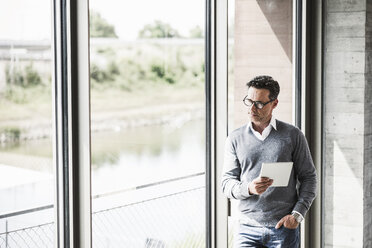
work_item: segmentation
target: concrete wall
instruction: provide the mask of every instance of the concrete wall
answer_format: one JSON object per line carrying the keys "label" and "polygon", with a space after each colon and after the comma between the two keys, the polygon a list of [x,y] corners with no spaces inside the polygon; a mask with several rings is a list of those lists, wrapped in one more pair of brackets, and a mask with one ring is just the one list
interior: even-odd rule
{"label": "concrete wall", "polygon": [[325,114],[325,128],[324,132],[325,138],[325,187],[325,247],[371,247],[371,161],[372,155],[371,150],[371,78],[372,68],[370,63],[372,43],[367,31],[372,23],[366,19],[368,11],[371,7],[366,4],[367,0],[326,0],[325,28],[324,32],[325,38]]}
{"label": "concrete wall", "polygon": [[363,234],[364,238],[363,242],[365,247],[372,247],[372,2],[368,0],[366,7],[366,67],[365,65],[366,73],[365,81],[364,104],[364,168],[363,173],[364,177],[364,181],[363,185],[364,189],[364,212],[363,210],[364,217]]}
{"label": "concrete wall", "polygon": [[258,75],[270,75],[279,82],[281,89],[279,96],[279,104],[274,113],[277,118],[292,123],[292,0],[235,0],[234,48],[234,126],[238,127],[248,122],[247,108],[242,101],[244,97],[247,93],[246,84],[249,80]]}

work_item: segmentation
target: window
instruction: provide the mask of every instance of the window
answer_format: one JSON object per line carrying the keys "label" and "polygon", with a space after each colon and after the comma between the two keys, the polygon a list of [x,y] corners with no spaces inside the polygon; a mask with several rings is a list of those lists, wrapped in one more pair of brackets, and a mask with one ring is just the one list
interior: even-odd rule
{"label": "window", "polygon": [[48,247],[52,247],[54,243],[55,229],[53,224],[54,220],[54,184],[55,184],[52,154],[52,94],[51,83],[52,79],[51,40],[51,10],[50,1],[41,0],[33,1],[16,0],[18,1],[1,1],[0,6],[0,203],[0,247],[35,247],[41,245]]}
{"label": "window", "polygon": [[[246,83],[257,75],[270,75],[279,82],[281,88],[278,107],[274,110],[273,114],[277,119],[294,124],[293,115],[294,110],[292,97],[294,93],[292,90],[294,83],[293,79],[294,73],[293,34],[293,0],[281,1],[242,1],[228,0],[228,6],[228,75],[228,130],[230,132],[248,122],[247,108],[242,101],[247,92]],[[236,202],[231,201],[229,224],[229,248],[233,245],[234,226],[237,219]]]}
{"label": "window", "polygon": [[205,103],[204,90],[205,84],[204,73],[204,2],[196,1],[175,2],[166,0],[156,1],[110,1],[92,0],[90,4],[91,81],[92,181],[92,218],[93,246],[164,247],[205,247]]}

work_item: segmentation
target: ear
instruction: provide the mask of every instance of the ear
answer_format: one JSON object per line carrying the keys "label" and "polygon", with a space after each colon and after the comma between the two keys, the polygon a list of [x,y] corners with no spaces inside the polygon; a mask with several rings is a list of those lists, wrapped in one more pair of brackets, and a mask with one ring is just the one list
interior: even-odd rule
{"label": "ear", "polygon": [[277,99],[273,101],[273,108],[276,108],[278,104],[278,99]]}

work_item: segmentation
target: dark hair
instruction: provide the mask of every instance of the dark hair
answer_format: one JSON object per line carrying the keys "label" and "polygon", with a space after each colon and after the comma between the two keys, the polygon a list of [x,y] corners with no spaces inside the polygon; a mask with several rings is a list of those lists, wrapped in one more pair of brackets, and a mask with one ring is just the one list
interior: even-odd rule
{"label": "dark hair", "polygon": [[246,84],[248,88],[253,87],[259,89],[266,89],[270,91],[270,95],[269,96],[270,100],[275,100],[278,96],[280,91],[280,87],[277,81],[276,81],[270,76],[264,75],[260,75],[262,76],[257,76],[250,81]]}

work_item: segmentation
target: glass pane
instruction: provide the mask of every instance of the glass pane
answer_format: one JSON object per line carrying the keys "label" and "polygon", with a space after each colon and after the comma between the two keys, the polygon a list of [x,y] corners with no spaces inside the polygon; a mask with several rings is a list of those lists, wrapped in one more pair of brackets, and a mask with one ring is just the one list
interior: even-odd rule
{"label": "glass pane", "polygon": [[92,0],[90,4],[91,56],[92,157],[93,231],[93,247],[205,247],[205,110],[204,87],[204,27],[205,17],[204,2],[195,0],[182,2],[166,0],[155,1],[147,0],[132,1]]}
{"label": "glass pane", "polygon": [[[247,124],[249,120],[247,113],[248,109],[243,103],[243,99],[247,93],[246,83],[258,75],[268,75],[273,77],[280,85],[279,103],[277,108],[272,112],[276,119],[292,124],[292,54],[292,0],[278,1],[256,1],[252,0],[244,1],[228,0],[229,17],[228,32],[229,40],[228,57],[229,61],[228,72],[228,98],[229,112],[228,119],[229,133],[235,129]],[[233,238],[236,224],[238,220],[237,202],[232,200],[231,203],[231,217],[229,217],[229,247],[233,247]]]}
{"label": "glass pane", "polygon": [[54,247],[54,211],[53,207],[54,199],[54,179],[52,157],[52,116],[51,77],[52,71],[51,46],[51,1],[41,0],[30,1],[26,0],[0,1],[0,247]]}

